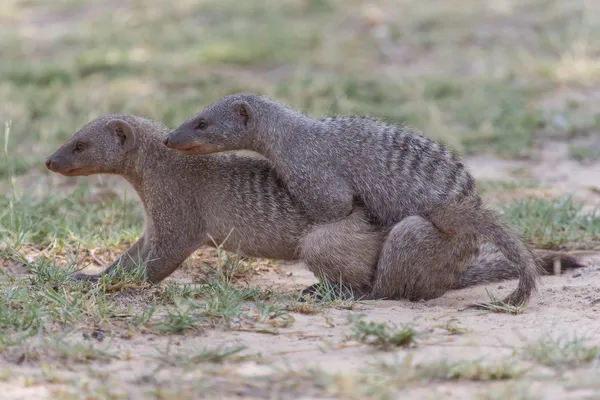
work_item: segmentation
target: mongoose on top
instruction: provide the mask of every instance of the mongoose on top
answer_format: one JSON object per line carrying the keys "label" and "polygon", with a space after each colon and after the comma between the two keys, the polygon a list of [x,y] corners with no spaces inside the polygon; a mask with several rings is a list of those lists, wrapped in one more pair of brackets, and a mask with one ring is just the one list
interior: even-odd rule
{"label": "mongoose on top", "polygon": [[459,157],[445,146],[404,127],[388,125],[371,118],[353,116],[315,119],[266,97],[250,94],[236,94],[227,96],[208,106],[170,133],[165,139],[165,145],[184,154],[206,154],[230,150],[253,150],[268,158],[293,196],[314,220],[323,223],[337,221],[349,215],[356,204],[362,204],[371,220],[388,231],[383,245],[372,290],[373,298],[393,298],[402,297],[414,300],[439,297],[452,287],[473,260],[482,241],[487,239],[503,253],[519,273],[518,288],[503,301],[512,304],[520,304],[528,300],[535,288],[540,271],[532,251],[517,234],[503,224],[498,215],[484,207],[472,176]]}
{"label": "mongoose on top", "polygon": [[[103,116],[88,123],[46,160],[47,169],[66,176],[82,176],[103,173],[120,175],[130,183],[142,202],[145,213],[143,234],[124,254],[117,258],[103,274],[120,265],[127,270],[140,266],[146,267],[146,279],[151,283],[158,283],[170,275],[199,246],[221,244],[228,251],[240,251],[243,255],[286,260],[303,260],[316,276],[332,281],[339,280],[356,294],[367,297],[376,272],[377,258],[386,234],[369,223],[359,207],[347,218],[325,225],[314,222],[292,197],[266,160],[232,155],[217,155],[185,157],[167,149],[162,142],[169,129],[158,122],[132,115],[115,115]],[[515,278],[517,273],[504,256],[491,246],[483,244],[474,262],[459,278],[452,289],[458,289],[483,283]],[[575,259],[565,254],[544,251],[538,255],[547,273],[552,273],[554,259],[559,258],[565,270],[583,267]],[[100,275],[78,274],[77,279],[97,280]]]}

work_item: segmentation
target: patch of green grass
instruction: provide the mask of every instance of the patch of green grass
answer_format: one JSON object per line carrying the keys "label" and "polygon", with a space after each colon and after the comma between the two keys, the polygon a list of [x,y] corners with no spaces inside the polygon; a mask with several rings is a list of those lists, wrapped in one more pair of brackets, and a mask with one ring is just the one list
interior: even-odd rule
{"label": "patch of green grass", "polygon": [[511,359],[498,360],[491,362],[486,362],[482,359],[453,361],[445,359],[437,361],[414,365],[412,355],[408,355],[402,362],[380,362],[377,366],[379,372],[390,377],[398,376],[406,382],[418,382],[423,383],[437,381],[476,381],[483,382],[508,380],[517,378],[523,375],[525,371],[516,367],[515,360]]}
{"label": "patch of green grass", "polygon": [[192,305],[187,304],[183,305],[178,304],[169,309],[165,317],[159,322],[154,325],[153,330],[160,334],[171,334],[169,333],[180,334],[189,330],[196,331],[200,330],[200,324],[208,319],[196,311],[198,309]]}
{"label": "patch of green grass", "polygon": [[596,361],[600,361],[600,347],[596,345],[592,345],[588,344],[588,339],[575,336],[571,338],[553,338],[549,336],[545,336],[534,342],[528,343],[524,348],[525,354],[530,358],[537,362],[550,367],[569,368],[575,368]]}
{"label": "patch of green grass", "polygon": [[88,185],[83,184],[67,197],[49,196],[41,199],[28,196],[15,198],[0,195],[0,241],[17,250],[22,246],[27,245],[43,248],[50,247],[57,251],[63,251],[65,246],[74,247],[83,246],[87,248],[102,247],[112,247],[131,240],[140,234],[143,218],[143,212],[138,202],[117,200],[104,203],[93,203],[88,200],[89,192]]}
{"label": "patch of green grass", "polygon": [[474,381],[497,381],[514,379],[519,377],[526,371],[516,368],[514,360],[506,360],[490,363],[484,363],[483,360],[467,361],[454,361],[443,360],[417,367],[417,375],[421,380],[430,381],[457,381],[461,380]]}
{"label": "patch of green grass", "polygon": [[540,184],[532,180],[522,179],[524,180],[512,180],[508,181],[504,180],[489,180],[481,179],[477,181],[477,186],[481,193],[491,192],[498,191],[515,191],[521,189],[530,189],[539,188]]}
{"label": "patch of green grass", "polygon": [[[15,173],[22,173],[33,162],[38,163],[78,128],[95,117],[112,112],[138,113],[174,125],[182,122],[205,105],[231,92],[248,91],[270,95],[314,116],[356,113],[373,115],[391,122],[406,122],[464,152],[492,151],[509,156],[528,155],[538,130],[561,130],[549,121],[540,103],[558,87],[585,85],[593,79],[593,58],[597,44],[591,38],[599,23],[581,16],[594,14],[587,4],[574,5],[562,0],[542,9],[535,0],[528,0],[500,13],[491,2],[450,8],[440,2],[413,10],[396,3],[377,4],[383,19],[373,19],[363,4],[328,0],[271,0],[258,4],[210,0],[174,7],[167,0],[158,0],[146,9],[133,2],[122,4],[119,12],[127,18],[117,19],[101,4],[84,4],[79,1],[61,3],[60,10],[39,0],[27,3],[10,5],[7,18],[29,33],[8,29],[0,43],[11,63],[0,67],[0,106],[3,121],[13,120],[13,132],[9,147]],[[588,50],[583,55],[573,56],[573,42]],[[593,109],[591,102],[581,102],[579,108]],[[11,174],[0,164],[0,177]],[[45,23],[33,20],[38,15],[45,15]],[[518,22],[524,18],[531,22],[526,27]],[[500,26],[510,26],[512,30],[493,29]],[[53,33],[50,41],[47,32],[51,24]],[[106,31],[107,23],[115,28]]]}
{"label": "patch of green grass", "polygon": [[270,294],[262,291],[258,288],[238,284],[238,279],[246,274],[251,268],[250,264],[242,264],[239,257],[225,253],[219,246],[217,249],[219,262],[214,266],[207,279],[196,284],[190,285],[167,285],[158,290],[158,298],[168,303],[176,304],[154,328],[158,333],[181,333],[187,330],[195,330],[211,325],[216,325],[228,328],[232,328],[232,321],[244,318],[260,322],[268,321],[273,325],[280,327],[287,326],[294,322],[277,299],[270,299]]}
{"label": "patch of green grass", "polygon": [[498,85],[474,84],[470,87],[469,96],[462,101],[460,107],[456,110],[458,122],[464,124],[471,134],[465,136],[462,142],[466,153],[479,152],[483,150],[492,150],[502,155],[517,157],[528,156],[532,146],[534,136],[541,122],[541,118],[535,106],[527,101],[527,93],[506,83],[498,82]]}
{"label": "patch of green grass", "polygon": [[148,285],[146,281],[146,266],[141,262],[138,263],[130,269],[125,269],[120,261],[116,266],[116,267],[102,274],[97,283],[100,287],[102,291],[108,292],[117,290],[121,290],[124,288],[142,288]]}
{"label": "patch of green grass", "polygon": [[564,199],[531,199],[519,200],[503,207],[503,218],[518,230],[524,238],[538,248],[549,249],[557,248],[564,243],[570,243],[585,240],[592,241],[600,239],[600,215],[583,212],[581,204],[574,201],[570,198]]}
{"label": "patch of green grass", "polygon": [[507,383],[500,388],[488,389],[477,394],[477,399],[480,400],[540,400],[543,398],[533,393],[530,383],[517,381],[516,383]]}
{"label": "patch of green grass", "polygon": [[385,350],[389,350],[396,347],[407,347],[414,344],[418,333],[413,327],[405,326],[399,329],[389,326],[384,323],[367,322],[360,319],[353,327],[353,333],[350,337],[357,341],[371,345],[379,349]]}
{"label": "patch of green grass", "polygon": [[[79,282],[67,283],[60,274],[48,273],[46,265],[42,260],[39,266],[32,267],[33,275],[23,280],[8,275],[8,280],[0,283],[0,332],[0,351],[4,351],[16,346],[26,346],[32,340],[61,332],[66,333],[82,322],[90,319],[99,322],[114,318],[114,305],[109,297],[103,292],[97,288],[90,287],[89,283]],[[61,281],[59,287],[54,285]]]}
{"label": "patch of green grass", "polygon": [[205,285],[205,290],[202,302],[196,301],[193,302],[195,308],[203,315],[211,319],[215,323],[229,326],[232,320],[242,314],[242,305],[247,301],[251,301],[257,299],[261,291],[257,288],[243,288],[239,289],[219,282],[210,282]]}
{"label": "patch of green grass", "polygon": [[241,356],[238,354],[247,348],[244,346],[221,346],[215,348],[187,349],[184,351],[178,351],[173,353],[169,347],[156,358],[163,364],[170,366],[180,366],[186,368],[192,367],[202,363],[222,363],[226,361],[242,361],[248,358]]}
{"label": "patch of green grass", "polygon": [[443,324],[438,325],[435,327],[442,329],[443,329],[450,335],[461,335],[467,332],[467,329],[461,326],[461,322],[456,318],[451,318],[448,320]]}
{"label": "patch of green grass", "polygon": [[167,304],[173,303],[181,299],[190,299],[200,297],[202,296],[204,292],[201,286],[194,284],[179,284],[171,282],[166,282],[156,288],[156,295],[158,299]]}
{"label": "patch of green grass", "polygon": [[591,162],[596,161],[600,159],[600,148],[580,146],[576,145],[570,145],[569,147],[570,153],[570,157],[580,162]]}
{"label": "patch of green grass", "polygon": [[258,288],[239,288],[219,282],[202,283],[198,288],[199,299],[176,300],[177,305],[170,310],[162,321],[156,324],[154,328],[158,333],[182,333],[188,330],[198,330],[202,326],[209,324],[221,325],[229,328],[233,320],[245,314],[245,303],[256,299],[261,294]]}
{"label": "patch of green grass", "polygon": [[49,353],[44,358],[56,358],[65,363],[88,363],[93,361],[98,362],[98,361],[107,362],[117,358],[113,351],[98,348],[92,341],[87,341],[87,343],[59,340],[53,341],[46,341],[45,344],[37,351]]}

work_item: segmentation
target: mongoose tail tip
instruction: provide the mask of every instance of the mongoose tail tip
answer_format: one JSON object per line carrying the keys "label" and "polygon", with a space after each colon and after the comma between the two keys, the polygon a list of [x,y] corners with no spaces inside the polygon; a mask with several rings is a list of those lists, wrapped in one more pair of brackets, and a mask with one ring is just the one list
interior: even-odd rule
{"label": "mongoose tail tip", "polygon": [[491,210],[483,207],[477,196],[471,199],[467,199],[458,204],[453,204],[439,208],[427,214],[434,225],[441,227],[447,227],[445,233],[453,235],[460,231],[478,235],[496,247],[506,258],[516,270],[519,280],[516,290],[503,300],[506,304],[517,305],[527,302],[537,287],[537,280],[544,272],[544,267],[540,263],[535,251],[523,241],[521,237],[512,229],[503,223],[498,214]]}

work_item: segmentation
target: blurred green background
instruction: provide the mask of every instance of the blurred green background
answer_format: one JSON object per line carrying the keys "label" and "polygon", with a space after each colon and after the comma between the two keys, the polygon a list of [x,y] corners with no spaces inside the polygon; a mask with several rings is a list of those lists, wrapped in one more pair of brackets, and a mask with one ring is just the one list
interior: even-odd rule
{"label": "blurred green background", "polygon": [[[245,0],[163,1],[4,0],[0,6],[0,121],[12,121],[8,152],[14,156],[16,174],[39,162],[84,123],[103,114],[115,112],[133,113],[157,119],[174,127],[212,101],[232,92],[248,91],[272,96],[314,116],[357,113],[374,115],[392,122],[406,122],[465,153],[489,151],[508,157],[527,157],[539,137],[597,133],[600,122],[599,94],[600,62],[600,6],[596,0],[429,0],[360,1],[356,0]],[[5,159],[0,176],[8,175]]]}

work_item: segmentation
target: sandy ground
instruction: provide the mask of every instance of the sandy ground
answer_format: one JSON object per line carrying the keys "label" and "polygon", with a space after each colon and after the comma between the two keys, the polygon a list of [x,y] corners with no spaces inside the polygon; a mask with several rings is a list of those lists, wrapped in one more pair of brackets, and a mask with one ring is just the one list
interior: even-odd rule
{"label": "sandy ground", "polygon": [[[496,398],[591,399],[600,397],[600,361],[579,369],[548,368],[530,361],[523,354],[523,346],[544,337],[561,338],[590,337],[590,344],[600,345],[600,255],[590,254],[583,259],[590,266],[584,270],[543,278],[539,292],[534,296],[528,309],[521,315],[458,310],[470,302],[487,300],[486,288],[499,295],[507,294],[516,285],[514,281],[451,292],[440,298],[426,302],[388,301],[359,303],[351,310],[330,308],[317,315],[290,313],[296,321],[290,326],[276,328],[277,334],[239,331],[209,330],[181,336],[156,336],[152,334],[141,334],[130,338],[108,337],[99,345],[118,354],[118,359],[107,363],[96,362],[52,369],[53,379],[34,379],[44,373],[39,365],[0,364],[0,369],[12,370],[12,375],[0,381],[2,399],[85,398],[145,398],[160,397],[147,391],[159,387],[168,388],[161,398],[239,398],[385,398],[375,390],[370,396],[358,394],[356,374],[373,377],[374,382],[382,374],[377,362],[386,361],[398,367],[407,356],[413,357],[413,365],[425,364],[438,360],[481,360],[486,363],[513,357],[515,363],[527,371],[518,381],[409,383],[405,388],[397,387],[395,398],[451,399]],[[548,185],[548,192],[539,191],[541,196],[568,192],[593,207],[599,203],[600,197],[593,188],[600,185],[600,164],[583,165],[565,158],[566,145],[550,143],[542,148],[535,161],[517,162],[480,156],[469,159],[468,163],[478,178],[493,179],[513,179],[516,171]],[[365,344],[345,340],[353,325],[347,317],[362,314],[369,320],[394,325],[411,324],[420,333],[415,346],[384,352]],[[246,361],[226,362],[221,365],[194,365],[188,370],[178,367],[165,367],[155,372],[159,362],[155,358],[169,346],[173,352],[190,353],[201,347],[223,345],[245,345],[242,354],[252,356]],[[301,264],[282,264],[257,275],[249,284],[270,286],[277,291],[286,291],[305,286],[316,280]],[[325,389],[316,387],[317,377],[299,379],[310,367],[338,375]],[[466,332],[460,335],[451,335],[442,327],[455,317]],[[184,271],[177,271],[169,280],[183,281],[190,280]],[[401,386],[403,377],[401,372],[391,380]],[[66,179],[49,175],[45,178],[56,182]],[[105,177],[104,184],[110,186],[112,180]],[[103,388],[108,388],[110,394],[101,395]],[[77,385],[65,381],[74,378]]]}

